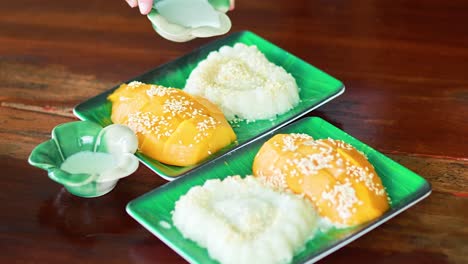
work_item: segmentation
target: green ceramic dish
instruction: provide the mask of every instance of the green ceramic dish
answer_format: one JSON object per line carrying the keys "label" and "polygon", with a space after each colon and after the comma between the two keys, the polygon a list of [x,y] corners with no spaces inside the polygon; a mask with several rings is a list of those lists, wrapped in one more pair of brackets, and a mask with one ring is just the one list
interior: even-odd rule
{"label": "green ceramic dish", "polygon": [[180,232],[174,227],[171,218],[171,212],[180,196],[185,194],[191,187],[203,184],[207,179],[223,178],[227,176],[239,174],[244,176],[252,173],[252,165],[254,157],[263,143],[276,133],[305,133],[311,135],[314,139],[327,138],[340,139],[350,144],[367,155],[369,161],[373,164],[385,187],[392,201],[391,209],[379,218],[356,227],[344,229],[333,229],[323,232],[319,232],[317,236],[306,244],[305,249],[294,257],[293,263],[311,263],[317,261],[370,231],[396,215],[400,213],[429,195],[431,191],[430,184],[423,178],[325,121],[319,118],[306,118],[268,135],[234,152],[229,155],[209,164],[202,170],[197,171],[152,191],[130,202],[127,206],[127,212],[141,224],[184,258],[191,263],[218,263],[209,257],[207,251],[191,241],[183,238]]}
{"label": "green ceramic dish", "polygon": [[[273,131],[295,120],[316,108],[338,96],[345,91],[343,84],[339,81],[302,60],[249,31],[243,31],[224,37],[206,45],[184,56],[128,81],[140,81],[146,83],[158,84],[168,87],[184,87],[187,78],[200,61],[205,59],[210,52],[216,50],[225,45],[233,45],[237,43],[243,43],[249,45],[256,45],[260,51],[264,53],[271,62],[281,66],[295,78],[300,89],[300,97],[301,101],[296,107],[272,120],[262,120],[254,122],[240,122],[232,125],[237,136],[238,141],[212,155],[204,161],[195,166],[181,167],[166,165],[147,157],[141,153],[136,153],[142,162],[155,172],[167,180],[171,180],[186,173],[243,145],[263,135],[268,132]],[[94,121],[103,126],[111,124],[111,103],[106,99],[118,86],[109,90],[76,106],[74,112],[80,119]]]}
{"label": "green ceramic dish", "polygon": [[[46,170],[48,173],[49,178],[61,184],[71,193],[77,196],[84,197],[95,197],[103,195],[111,191],[116,185],[118,180],[131,174],[138,168],[138,160],[133,154],[137,148],[137,139],[132,130],[125,126],[115,124],[103,128],[99,125],[95,123],[87,121],[77,121],[59,125],[54,128],[52,132],[51,139],[40,144],[32,150],[28,161],[31,165]],[[78,160],[73,167],[78,167],[79,171],[64,170],[62,166],[65,161],[70,157],[79,153],[85,153],[88,161],[83,163],[84,159]],[[99,157],[105,156],[108,164],[98,164],[98,166],[105,169],[99,171],[95,171],[96,164],[91,164],[92,160],[89,157],[95,153],[102,153]]]}

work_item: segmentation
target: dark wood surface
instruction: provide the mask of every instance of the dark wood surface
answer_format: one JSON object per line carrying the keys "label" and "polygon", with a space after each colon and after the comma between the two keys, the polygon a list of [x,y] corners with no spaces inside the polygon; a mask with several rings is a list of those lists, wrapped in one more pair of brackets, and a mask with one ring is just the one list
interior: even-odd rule
{"label": "dark wood surface", "polygon": [[[382,1],[361,1],[263,0],[259,1],[237,1],[235,10],[229,14],[233,23],[232,32],[247,29],[267,39],[343,81],[347,88],[345,94],[310,114],[320,116],[426,178],[432,184],[433,192],[431,196],[348,246],[323,259],[320,263],[468,263],[468,0]],[[75,120],[71,112],[73,106],[130,78],[193,50],[212,39],[200,39],[185,43],[171,43],[154,33],[147,19],[128,7],[123,0],[51,1],[16,0],[2,2],[0,10],[0,185],[0,263],[184,263],[183,259],[129,217],[124,209],[127,202],[165,183],[162,179],[143,166],[132,176],[120,181],[115,190],[101,198],[83,199],[70,195],[59,185],[48,179],[46,172],[28,165],[27,158],[33,147],[49,138],[51,129],[58,124]]]}

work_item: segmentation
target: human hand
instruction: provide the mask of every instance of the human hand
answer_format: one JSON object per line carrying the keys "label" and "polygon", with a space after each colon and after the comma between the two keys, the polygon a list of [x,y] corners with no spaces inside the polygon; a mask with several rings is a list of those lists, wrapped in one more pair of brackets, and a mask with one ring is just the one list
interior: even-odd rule
{"label": "human hand", "polygon": [[153,0],[125,0],[128,4],[129,6],[133,8],[138,6],[139,8],[140,13],[143,15],[147,15],[151,11],[153,3]]}

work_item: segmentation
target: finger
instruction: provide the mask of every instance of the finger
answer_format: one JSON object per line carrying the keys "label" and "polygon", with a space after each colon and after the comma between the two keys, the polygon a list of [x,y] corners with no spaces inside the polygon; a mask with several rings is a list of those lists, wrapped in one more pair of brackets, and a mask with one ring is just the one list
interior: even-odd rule
{"label": "finger", "polygon": [[153,0],[138,0],[138,4],[140,12],[142,15],[146,15],[150,12],[152,8]]}
{"label": "finger", "polygon": [[235,7],[235,0],[230,0],[230,6],[229,10],[233,10]]}
{"label": "finger", "polygon": [[125,0],[130,7],[133,8],[137,6],[138,4],[137,0]]}

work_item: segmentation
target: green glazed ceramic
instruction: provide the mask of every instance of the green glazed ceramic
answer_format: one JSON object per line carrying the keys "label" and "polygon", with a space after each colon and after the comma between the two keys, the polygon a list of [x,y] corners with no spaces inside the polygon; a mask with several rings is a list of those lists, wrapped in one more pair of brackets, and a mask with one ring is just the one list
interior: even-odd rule
{"label": "green glazed ceramic", "polygon": [[[155,0],[152,11],[147,16],[156,32],[163,37],[174,42],[185,42],[198,37],[210,37],[225,34],[231,29],[231,22],[229,17],[225,14],[231,6],[230,0]],[[184,25],[177,16],[186,17],[192,17],[191,20],[200,21],[204,21],[210,14],[218,19],[218,25],[212,25],[200,23],[193,25]],[[164,13],[164,10],[161,10],[161,5],[167,5],[168,2],[172,2],[175,7],[176,5],[179,14],[175,16],[173,13]],[[205,10],[208,9],[209,13],[204,15]]]}
{"label": "green glazed ceramic", "polygon": [[95,197],[103,195],[111,191],[115,186],[118,180],[131,174],[138,168],[138,159],[132,154],[136,151],[138,144],[136,136],[131,129],[122,125],[111,125],[103,129],[100,125],[87,121],[77,121],[58,125],[53,130],[51,139],[38,145],[32,152],[29,158],[29,163],[36,167],[46,170],[51,179],[61,184],[72,194],[82,197]]}
{"label": "green glazed ceramic", "polygon": [[319,118],[305,118],[275,132],[272,132],[250,144],[230,153],[229,155],[210,163],[201,170],[196,171],[160,187],[130,202],[127,206],[127,212],[141,224],[184,258],[191,263],[215,264],[219,263],[210,258],[206,249],[199,246],[191,240],[185,239],[173,224],[172,215],[176,201],[192,187],[202,185],[208,179],[223,179],[231,175],[239,175],[243,176],[252,174],[252,164],[256,154],[262,145],[276,133],[304,133],[310,135],[315,139],[331,138],[345,141],[364,153],[375,168],[392,202],[391,207],[385,214],[374,220],[351,228],[320,230],[314,238],[306,243],[304,249],[295,256],[292,263],[313,263],[344,246],[392,218],[429,195],[431,191],[430,184],[423,178],[327,122]]}
{"label": "green glazed ceramic", "polygon": [[[253,33],[248,31],[234,33],[207,44],[175,60],[151,70],[126,82],[137,81],[169,87],[183,88],[192,70],[213,51],[217,50],[225,45],[232,46],[237,43],[242,43],[248,45],[254,45],[273,63],[282,67],[294,77],[300,90],[300,103],[289,111],[271,120],[258,120],[254,122],[243,121],[231,124],[237,136],[237,142],[232,144],[213,154],[197,165],[181,167],[163,164],[146,156],[138,151],[136,155],[147,166],[159,175],[167,180],[172,180],[194,170],[200,169],[203,165],[247,144],[269,132],[273,131],[293,121],[326,103],[343,93],[345,89],[343,83],[317,68]],[[112,92],[120,86],[120,84],[105,92],[87,100],[74,107],[74,112],[80,119],[92,121],[104,126],[112,124],[111,117],[112,103],[106,99]]]}

